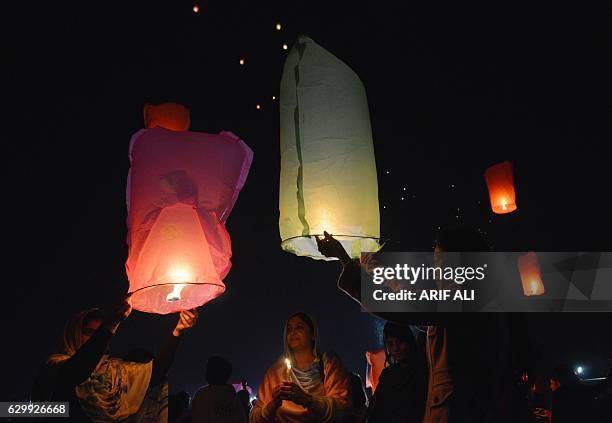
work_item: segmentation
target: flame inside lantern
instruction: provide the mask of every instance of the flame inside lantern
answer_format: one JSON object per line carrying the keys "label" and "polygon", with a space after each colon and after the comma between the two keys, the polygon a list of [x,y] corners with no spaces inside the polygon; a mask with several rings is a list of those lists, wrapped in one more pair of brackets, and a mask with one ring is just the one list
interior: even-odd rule
{"label": "flame inside lantern", "polygon": [[518,257],[518,267],[523,288],[523,292],[525,296],[537,296],[545,294],[545,288],[543,283],[539,264],[537,256],[535,252],[529,252]]}
{"label": "flame inside lantern", "polygon": [[173,287],[172,291],[166,297],[167,302],[175,302],[181,300],[181,293],[183,289],[188,283],[180,283],[183,282],[193,283],[193,275],[186,266],[176,265],[171,271],[170,277],[173,282]]}

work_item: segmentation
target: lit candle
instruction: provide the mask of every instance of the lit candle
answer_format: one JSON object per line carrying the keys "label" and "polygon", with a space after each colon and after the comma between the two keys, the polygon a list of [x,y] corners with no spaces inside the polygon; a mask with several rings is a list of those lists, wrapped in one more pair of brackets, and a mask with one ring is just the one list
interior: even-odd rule
{"label": "lit candle", "polygon": [[287,358],[285,359],[286,369],[286,377],[288,382],[291,382],[292,378],[291,377],[291,369],[292,367],[291,362],[289,358]]}

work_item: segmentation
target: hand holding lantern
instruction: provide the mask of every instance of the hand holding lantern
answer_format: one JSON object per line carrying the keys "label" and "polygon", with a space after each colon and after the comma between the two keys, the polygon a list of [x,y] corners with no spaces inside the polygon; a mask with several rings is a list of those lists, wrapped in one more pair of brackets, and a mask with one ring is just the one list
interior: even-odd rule
{"label": "hand holding lantern", "polygon": [[185,330],[189,330],[190,328],[194,327],[197,321],[198,315],[198,309],[192,309],[190,310],[184,310],[180,312],[179,320],[173,332],[173,336],[177,337],[181,335]]}
{"label": "hand holding lantern", "polygon": [[318,249],[324,256],[337,258],[341,261],[343,265],[346,265],[351,259],[342,245],[342,244],[331,235],[328,232],[324,231],[324,238],[320,238],[317,236],[315,236],[317,244]]}

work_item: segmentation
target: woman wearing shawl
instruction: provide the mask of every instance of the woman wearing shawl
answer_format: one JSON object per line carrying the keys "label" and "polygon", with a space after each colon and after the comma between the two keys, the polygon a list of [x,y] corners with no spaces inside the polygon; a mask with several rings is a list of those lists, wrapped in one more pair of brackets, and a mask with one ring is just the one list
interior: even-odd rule
{"label": "woman wearing shawl", "polygon": [[[128,294],[121,301],[105,310],[92,309],[78,313],[69,320],[65,327],[61,351],[49,357],[32,395],[34,401],[70,401],[70,420],[74,422],[104,422],[125,420],[131,416],[138,418],[138,414],[149,389],[149,395],[164,379],[165,375],[171,364],[182,332],[194,326],[197,318],[197,310],[183,311],[170,339],[165,344],[156,359],[143,363],[127,361],[109,357],[106,353],[110,340],[123,320],[127,318],[132,310]],[[164,413],[160,410],[158,421],[163,420]]]}
{"label": "woman wearing shawl", "polygon": [[387,365],[380,375],[379,382],[367,412],[368,423],[421,423],[424,414],[427,391],[427,366],[424,353],[418,349],[415,339],[409,327],[387,322],[383,331]]}
{"label": "woman wearing shawl", "polygon": [[317,348],[317,331],[313,320],[306,313],[295,313],[287,320],[284,333],[285,357],[288,361],[281,359],[269,368],[265,374],[250,416],[251,423],[281,422],[286,423],[311,422],[341,422],[350,414],[350,382],[349,375],[337,356],[326,353],[319,355]]}

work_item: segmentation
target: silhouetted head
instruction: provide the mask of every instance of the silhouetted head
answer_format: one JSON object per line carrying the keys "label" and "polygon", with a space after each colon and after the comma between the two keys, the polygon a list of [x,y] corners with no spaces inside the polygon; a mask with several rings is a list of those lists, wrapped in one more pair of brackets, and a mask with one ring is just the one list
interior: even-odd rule
{"label": "silhouetted head", "polygon": [[399,325],[391,322],[387,322],[384,327],[383,332],[384,339],[387,355],[392,357],[394,363],[398,363],[401,365],[407,364],[410,360],[414,360],[418,359],[418,350],[414,336],[411,330],[408,326]]}
{"label": "silhouetted head", "polygon": [[232,372],[232,365],[229,361],[222,357],[218,356],[211,356],[208,360],[206,366],[206,370],[205,377],[207,382],[211,385],[223,385],[227,384]]}

